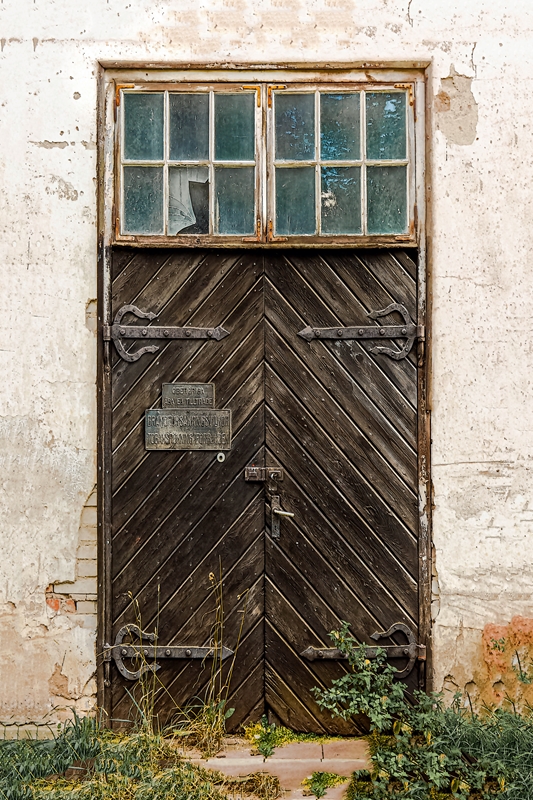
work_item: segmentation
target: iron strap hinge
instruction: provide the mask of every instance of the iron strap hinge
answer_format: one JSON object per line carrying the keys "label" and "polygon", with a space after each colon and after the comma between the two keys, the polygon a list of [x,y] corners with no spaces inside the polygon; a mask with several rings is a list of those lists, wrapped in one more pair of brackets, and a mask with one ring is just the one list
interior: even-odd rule
{"label": "iron strap hinge", "polygon": [[[408,626],[402,623],[396,623],[386,631],[372,633],[371,638],[375,640],[388,637],[399,631],[405,634],[408,641],[405,645],[379,646],[367,646],[365,650],[366,659],[375,659],[380,651],[385,651],[387,658],[408,658],[408,662],[403,670],[397,671],[396,677],[403,678],[410,674],[417,661],[426,661],[426,646],[416,642],[414,635]],[[323,648],[309,647],[299,655],[310,661],[321,660],[346,660],[346,656],[337,648]]]}
{"label": "iron strap hinge", "polygon": [[[156,663],[147,664],[148,659],[173,659],[196,660],[215,658],[223,660],[234,654],[234,651],[224,646],[220,647],[161,645],[155,645],[156,635],[142,631],[139,626],[131,623],[122,627],[117,633],[114,645],[105,644],[104,649],[104,661],[114,660],[117,667],[122,676],[129,680],[137,680],[148,671],[155,672],[161,667]],[[141,660],[141,664],[138,670],[130,670],[123,664],[123,659],[132,659]],[[139,639],[139,644],[124,643],[124,639],[128,634]]]}
{"label": "iron strap hinge", "polygon": [[125,305],[120,308],[115,317],[113,325],[103,325],[103,335],[104,341],[113,340],[117,351],[121,358],[129,362],[137,361],[144,353],[156,353],[160,348],[155,345],[145,346],[134,352],[128,352],[122,343],[122,339],[191,339],[210,339],[219,341],[229,335],[229,331],[220,326],[211,328],[163,326],[122,325],[122,319],[128,312],[139,318],[151,321],[158,316],[152,312],[145,312],[133,305]]}
{"label": "iron strap hinge", "polygon": [[367,316],[371,319],[376,320],[395,312],[399,313],[404,320],[403,324],[397,325],[379,326],[375,325],[367,326],[360,326],[321,328],[308,325],[297,334],[309,342],[315,339],[334,339],[338,340],[365,339],[392,339],[403,338],[407,340],[400,350],[394,350],[389,347],[378,346],[370,348],[370,352],[385,354],[397,361],[406,358],[411,350],[416,339],[425,340],[425,331],[424,326],[415,324],[412,320],[406,307],[398,303],[393,303],[383,309],[371,312]]}

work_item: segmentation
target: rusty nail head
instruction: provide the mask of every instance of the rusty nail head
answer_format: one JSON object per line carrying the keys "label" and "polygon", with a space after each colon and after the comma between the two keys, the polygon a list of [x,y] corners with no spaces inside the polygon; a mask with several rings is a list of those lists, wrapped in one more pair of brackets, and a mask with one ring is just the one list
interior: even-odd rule
{"label": "rusty nail head", "polygon": [[385,331],[382,327],[379,331],[380,335],[384,335]]}
{"label": "rusty nail head", "polygon": [[163,331],[164,335],[164,336],[168,336],[169,334],[168,330],[166,329]]}
{"label": "rusty nail head", "polygon": [[166,649],[165,651],[165,655],[168,656],[170,656],[171,652],[170,649]]}
{"label": "rusty nail head", "polygon": [[147,335],[147,330],[148,329],[144,328],[142,330],[142,335],[145,336]]}
{"label": "rusty nail head", "polygon": [[323,658],[324,654],[322,650],[318,650],[320,651],[317,651],[317,655],[319,658]]}
{"label": "rusty nail head", "polygon": [[125,328],[120,328],[120,334],[123,335],[125,334]]}
{"label": "rusty nail head", "polygon": [[189,330],[186,331],[186,336],[189,337],[191,336],[191,331]]}
{"label": "rusty nail head", "polygon": [[405,336],[406,332],[406,328],[402,328],[402,334],[404,334]]}
{"label": "rusty nail head", "polygon": [[338,329],[337,331],[337,335],[340,337],[342,337],[343,333],[343,330],[342,329]]}
{"label": "rusty nail head", "polygon": [[409,651],[406,647],[403,651],[404,654],[407,655],[409,654]]}
{"label": "rusty nail head", "polygon": [[208,330],[208,335],[209,337],[213,337],[214,333],[215,332],[211,329]]}
{"label": "rusty nail head", "polygon": [[358,335],[362,335],[363,333],[363,329],[359,329],[358,333],[360,334]]}
{"label": "rusty nail head", "polygon": [[187,649],[185,654],[187,654],[185,655],[189,657],[193,654],[192,653],[190,649]]}
{"label": "rusty nail head", "polygon": [[127,650],[126,649],[122,649],[121,651],[121,655],[124,656],[128,655],[127,654]]}
{"label": "rusty nail head", "polygon": [[319,338],[318,337],[320,336],[320,331],[317,329],[316,328],[313,332],[315,337]]}

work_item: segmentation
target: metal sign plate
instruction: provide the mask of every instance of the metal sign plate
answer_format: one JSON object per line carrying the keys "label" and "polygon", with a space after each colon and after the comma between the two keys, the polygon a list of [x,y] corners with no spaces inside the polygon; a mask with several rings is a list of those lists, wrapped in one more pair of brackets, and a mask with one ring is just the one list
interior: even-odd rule
{"label": "metal sign plate", "polygon": [[162,408],[215,408],[215,385],[212,383],[173,383],[171,384],[163,384],[162,389]]}
{"label": "metal sign plate", "polygon": [[145,411],[145,449],[150,450],[231,450],[231,410],[221,409],[200,410],[186,409],[175,410],[171,409],[150,409]]}

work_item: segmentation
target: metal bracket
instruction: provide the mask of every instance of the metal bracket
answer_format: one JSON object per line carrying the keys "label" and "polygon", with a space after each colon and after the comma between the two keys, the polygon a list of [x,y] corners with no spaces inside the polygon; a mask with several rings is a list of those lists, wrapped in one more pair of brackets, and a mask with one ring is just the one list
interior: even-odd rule
{"label": "metal bracket", "polygon": [[279,481],[283,480],[283,469],[278,467],[265,467],[249,466],[245,468],[245,481],[264,482],[268,480],[274,480]]}
{"label": "metal bracket", "polygon": [[[127,624],[120,629],[116,636],[114,645],[104,645],[104,661],[114,660],[119,671],[124,678],[132,681],[137,680],[148,671],[155,672],[161,668],[157,663],[148,664],[147,659],[159,659],[166,658],[175,659],[194,660],[217,657],[223,660],[234,654],[234,651],[224,646],[220,648],[205,647],[167,646],[145,644],[146,641],[152,643],[157,639],[155,634],[142,631],[140,627],[135,624]],[[134,659],[142,659],[141,667],[135,671],[127,669],[123,662],[123,658]],[[123,644],[126,635],[131,635],[139,639],[140,644]]]}
{"label": "metal bracket", "polygon": [[[414,635],[409,627],[402,623],[395,623],[386,631],[373,633],[370,638],[377,640],[389,637],[397,632],[401,632],[407,637],[407,644],[380,647],[376,646],[366,646],[366,658],[375,659],[379,650],[384,650],[389,658],[403,658],[408,657],[408,662],[404,668],[396,673],[396,678],[405,678],[411,673],[417,661],[426,661],[426,649],[425,645],[418,644]],[[348,658],[336,648],[321,648],[309,647],[299,655],[311,661],[320,660],[344,660]]]}
{"label": "metal bracket", "polygon": [[121,340],[128,339],[212,339],[218,341],[228,336],[229,332],[220,326],[213,328],[179,327],[157,327],[153,326],[143,327],[135,325],[127,326],[121,324],[123,318],[126,313],[130,313],[141,319],[153,320],[158,316],[152,312],[145,312],[133,305],[124,305],[118,310],[112,326],[106,325],[103,330],[104,340],[113,340],[118,353],[123,359],[129,362],[137,361],[144,353],[156,353],[160,348],[155,345],[149,345],[141,348],[135,352],[127,352]]}
{"label": "metal bracket", "polygon": [[404,321],[403,325],[392,325],[380,327],[376,326],[363,326],[324,328],[317,328],[308,326],[297,334],[307,341],[315,339],[384,339],[407,338],[406,342],[401,350],[396,351],[388,347],[378,346],[370,348],[370,352],[385,354],[396,360],[405,359],[410,352],[416,339],[425,339],[424,326],[416,326],[411,319],[409,313],[404,305],[397,303],[392,303],[384,309],[367,313],[368,318],[375,320],[397,311],[402,317]]}

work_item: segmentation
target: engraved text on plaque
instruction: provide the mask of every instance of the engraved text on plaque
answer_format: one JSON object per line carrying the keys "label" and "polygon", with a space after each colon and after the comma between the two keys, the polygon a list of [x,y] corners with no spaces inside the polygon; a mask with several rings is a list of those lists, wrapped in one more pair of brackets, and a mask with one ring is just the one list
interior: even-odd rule
{"label": "engraved text on plaque", "polygon": [[218,409],[195,410],[190,408],[178,409],[150,409],[145,411],[145,449],[153,450],[231,450],[231,410]]}

